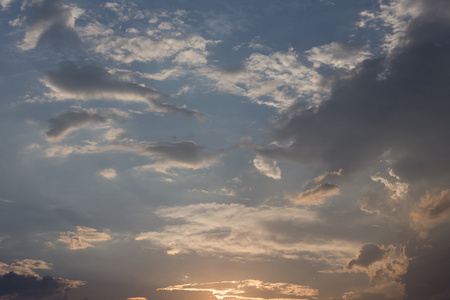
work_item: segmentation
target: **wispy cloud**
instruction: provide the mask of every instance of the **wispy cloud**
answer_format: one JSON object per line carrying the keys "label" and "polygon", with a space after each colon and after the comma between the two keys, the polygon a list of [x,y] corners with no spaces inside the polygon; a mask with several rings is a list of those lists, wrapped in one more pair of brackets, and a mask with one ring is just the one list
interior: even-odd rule
{"label": "wispy cloud", "polygon": [[314,212],[299,208],[273,207],[264,206],[258,207],[248,207],[237,204],[223,204],[209,203],[187,206],[160,208],[155,212],[158,216],[169,219],[178,219],[183,220],[182,224],[165,226],[163,230],[143,233],[137,236],[135,240],[148,240],[165,250],[170,254],[174,254],[194,252],[201,255],[210,255],[232,259],[243,259],[250,260],[280,258],[297,259],[301,253],[315,255],[319,254],[323,257],[329,257],[330,261],[335,260],[341,261],[353,253],[356,246],[350,242],[331,238],[326,241],[319,236],[299,237],[290,236],[288,232],[284,230],[286,225],[290,228],[298,226],[303,228],[320,224],[321,221]]}
{"label": "wispy cloud", "polygon": [[319,205],[323,204],[326,199],[330,197],[335,196],[340,194],[340,190],[338,186],[334,184],[327,183],[323,183],[310,189],[300,193],[297,197],[290,197],[294,203],[308,206],[315,205]]}
{"label": "wispy cloud", "polygon": [[230,298],[254,300],[273,299],[271,300],[287,298],[295,300],[303,299],[319,296],[319,291],[308,286],[299,285],[288,283],[277,282],[275,283],[251,279],[246,280],[199,283],[194,283],[170,286],[163,288],[159,288],[158,291],[175,291],[198,292],[209,292],[217,299],[223,299]]}
{"label": "wispy cloud", "polygon": [[68,231],[61,234],[58,240],[59,241],[67,244],[70,249],[73,250],[86,249],[84,248],[94,247],[92,243],[102,242],[110,240],[112,238],[109,234],[102,232],[97,232],[97,229],[87,227],[83,226],[77,226],[77,231],[75,232]]}

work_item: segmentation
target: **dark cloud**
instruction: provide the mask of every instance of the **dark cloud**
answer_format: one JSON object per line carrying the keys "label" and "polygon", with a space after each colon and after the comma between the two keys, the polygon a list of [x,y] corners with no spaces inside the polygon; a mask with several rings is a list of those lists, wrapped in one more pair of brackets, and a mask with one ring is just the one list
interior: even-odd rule
{"label": "dark cloud", "polygon": [[50,42],[54,46],[74,46],[79,45],[80,41],[77,35],[73,30],[75,20],[82,11],[76,8],[67,5],[58,0],[44,0],[40,1],[26,1],[26,12],[27,14],[24,20],[27,30],[22,43],[18,46],[24,50],[29,50],[45,43]]}
{"label": "dark cloud", "polygon": [[93,99],[114,100],[129,102],[143,102],[147,104],[152,111],[163,113],[172,112],[179,112],[196,118],[200,120],[206,120],[205,116],[197,111],[193,110],[189,110],[184,107],[165,103],[161,103],[155,100],[160,99],[168,98],[168,96],[152,88],[144,86],[131,82],[123,81],[116,78],[105,69],[99,67],[88,65],[79,66],[73,62],[67,61],[60,64],[58,69],[47,72],[43,81],[53,92],[54,97],[61,100],[66,99],[93,100]]}
{"label": "dark cloud", "polygon": [[0,276],[0,297],[3,299],[13,300],[40,299],[56,300],[57,299],[66,299],[67,292],[69,292],[71,288],[75,288],[78,284],[64,279],[56,278],[49,276],[45,276],[41,278],[34,276],[21,275],[11,272]]}
{"label": "dark cloud", "polygon": [[450,227],[448,223],[437,227],[430,232],[427,240],[423,240],[411,241],[407,248],[408,256],[413,257],[409,265],[407,273],[401,278],[406,286],[406,300],[417,300],[428,299],[439,300],[450,299],[450,287],[449,283],[450,277],[450,245],[450,241],[448,234]]}
{"label": "dark cloud", "polygon": [[108,122],[111,118],[111,116],[95,112],[91,112],[83,110],[79,111],[67,111],[56,117],[48,120],[48,126],[45,132],[46,137],[50,140],[58,140],[64,137],[69,133],[78,129],[86,126],[93,123],[104,123]]}
{"label": "dark cloud", "polygon": [[356,258],[350,260],[346,267],[347,269],[351,269],[355,266],[363,267],[366,268],[368,267],[375,262],[382,260],[386,252],[387,251],[374,244],[366,244],[364,245],[363,245],[358,254]]}
{"label": "dark cloud", "polygon": [[426,1],[424,13],[411,22],[407,30],[405,39],[407,43],[395,50],[391,56],[365,60],[352,71],[331,79],[331,97],[319,107],[308,109],[293,107],[285,112],[290,117],[281,121],[275,135],[278,140],[293,139],[294,143],[290,147],[271,146],[257,149],[258,154],[275,158],[283,158],[302,163],[324,162],[333,170],[343,168],[348,173],[364,169],[377,163],[382,155],[389,152],[393,163],[393,169],[398,176],[409,181],[425,181],[436,186],[447,185],[450,178],[449,170],[450,136],[450,103],[449,99],[450,87],[448,83],[450,76],[450,30],[449,3],[444,1]]}

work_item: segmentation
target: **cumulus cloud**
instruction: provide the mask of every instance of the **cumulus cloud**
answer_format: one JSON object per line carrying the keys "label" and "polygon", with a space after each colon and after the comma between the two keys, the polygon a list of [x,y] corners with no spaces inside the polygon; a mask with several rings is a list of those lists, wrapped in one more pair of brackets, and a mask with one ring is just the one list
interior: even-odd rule
{"label": "cumulus cloud", "polygon": [[357,44],[349,42],[332,42],[332,43],[318,47],[314,47],[309,50],[305,52],[309,61],[313,62],[315,67],[318,67],[322,64],[327,65],[333,68],[351,69],[364,60],[370,57],[372,55],[368,50],[366,45],[361,44]]}
{"label": "cumulus cloud", "polygon": [[447,42],[450,29],[450,19],[445,12],[449,9],[447,2],[439,1],[432,1],[420,15],[409,22],[405,32],[409,42],[396,48],[394,56],[369,59],[364,61],[351,71],[331,79],[329,99],[316,108],[307,108],[294,105],[284,111],[286,118],[281,118],[274,136],[280,141],[285,140],[294,141],[288,146],[273,146],[256,149],[258,154],[274,159],[285,159],[302,163],[322,162],[332,170],[344,169],[349,173],[366,169],[377,164],[382,156],[389,151],[393,171],[409,184],[413,181],[426,181],[432,186],[447,185],[449,178],[449,167],[450,139],[446,128],[450,127],[450,119],[447,114],[449,103],[447,95],[450,91],[446,78],[450,77],[448,68],[444,67],[450,60],[450,46]]}
{"label": "cumulus cloud", "polygon": [[[16,24],[25,25],[26,29],[25,37],[22,42],[18,44],[19,48],[23,50],[29,50],[34,48],[41,42],[46,39],[56,40],[69,37],[76,40],[77,37],[73,30],[75,23],[75,21],[84,11],[76,7],[65,4],[58,0],[32,0],[30,1],[26,1],[22,7],[26,9],[27,15],[16,22]],[[5,2],[8,4],[9,0]]]}
{"label": "cumulus cloud", "polygon": [[407,272],[411,259],[407,257],[403,248],[398,248],[392,245],[386,246],[381,246],[370,243],[362,246],[355,257],[348,262],[345,267],[346,270],[356,272],[365,272],[370,278],[372,286],[380,285],[382,286],[388,283],[398,282],[403,291],[404,287],[401,281],[402,276]]}
{"label": "cumulus cloud", "polygon": [[68,245],[71,250],[75,250],[84,249],[90,247],[95,247],[91,244],[93,243],[107,241],[111,239],[111,237],[109,234],[102,232],[97,232],[97,229],[87,227],[83,226],[77,226],[77,233],[69,231],[62,233],[59,238],[58,241],[62,242]]}
{"label": "cumulus cloud", "polygon": [[313,205],[319,205],[323,204],[326,199],[333,196],[339,195],[340,191],[339,187],[337,185],[328,183],[323,183],[313,188],[300,193],[297,197],[291,197],[291,200],[298,204],[310,206]]}
{"label": "cumulus cloud", "polygon": [[114,100],[128,102],[142,102],[147,104],[150,110],[161,113],[178,112],[195,117],[200,120],[206,120],[205,116],[197,111],[193,110],[188,110],[187,108],[166,103],[161,103],[156,100],[159,99],[168,98],[168,96],[152,88],[144,86],[131,82],[120,80],[116,78],[105,69],[96,66],[86,65],[79,66],[72,62],[64,62],[60,64],[58,69],[47,72],[42,81],[52,92],[50,96],[58,100],[74,99],[81,100]]}
{"label": "cumulus cloud", "polygon": [[281,179],[281,171],[279,167],[277,166],[277,162],[273,161],[261,156],[256,156],[252,161],[255,168],[262,174],[270,178],[278,180]]}
{"label": "cumulus cloud", "polygon": [[168,254],[193,253],[223,257],[229,259],[241,259],[252,260],[278,258],[298,259],[301,254],[305,257],[320,256],[332,264],[341,263],[354,252],[357,246],[351,242],[334,238],[325,239],[318,235],[297,236],[295,230],[287,231],[285,225],[291,228],[298,228],[300,233],[319,225],[321,221],[314,212],[298,208],[274,207],[263,206],[257,207],[248,207],[238,204],[226,204],[209,203],[186,206],[159,208],[155,212],[158,216],[168,219],[178,219],[184,221],[177,225],[166,225],[162,231],[155,231],[142,233],[137,236],[135,240],[148,240],[160,248],[165,249]]}
{"label": "cumulus cloud", "polygon": [[382,260],[387,251],[374,244],[366,244],[362,246],[362,247],[359,251],[357,257],[353,258],[347,265],[346,268],[351,269],[355,266],[365,267],[366,268],[368,267],[375,262],[378,261]]}
{"label": "cumulus cloud", "polygon": [[114,110],[107,110],[100,112],[92,109],[90,110],[76,110],[66,111],[54,118],[49,119],[47,128],[45,130],[45,135],[48,141],[58,141],[62,139],[72,132],[96,123],[101,124],[105,124],[111,121],[121,121],[128,114]]}
{"label": "cumulus cloud", "polygon": [[26,259],[21,261],[16,261],[10,264],[10,265],[0,262],[0,298],[3,299],[13,300],[28,299],[49,299],[49,297],[61,299],[65,298],[70,290],[85,284],[86,282],[48,276],[42,277],[35,273],[34,269],[51,269],[51,264],[41,260]]}
{"label": "cumulus cloud", "polygon": [[209,292],[217,299],[231,298],[233,297],[252,300],[271,299],[281,299],[285,298],[294,299],[306,299],[303,297],[315,297],[319,295],[319,291],[308,286],[297,285],[295,284],[278,282],[274,283],[251,279],[246,280],[228,281],[201,283],[194,283],[178,285],[175,285],[157,289],[159,291],[176,291],[199,292]]}

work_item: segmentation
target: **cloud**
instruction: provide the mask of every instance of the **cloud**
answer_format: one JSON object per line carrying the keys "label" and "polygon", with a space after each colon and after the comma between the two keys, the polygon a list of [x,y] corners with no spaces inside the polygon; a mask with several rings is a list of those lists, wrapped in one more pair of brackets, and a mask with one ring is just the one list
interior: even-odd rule
{"label": "cloud", "polygon": [[450,260],[450,239],[448,238],[449,224],[447,223],[430,231],[426,240],[419,239],[415,243],[412,239],[408,248],[409,256],[413,257],[408,268],[408,272],[401,278],[406,286],[406,295],[405,300],[440,299],[449,299],[450,295],[450,287],[447,280],[450,278],[450,269],[447,267]]}
{"label": "cloud", "polygon": [[273,161],[261,156],[256,156],[252,161],[255,168],[262,174],[270,178],[278,180],[281,179],[281,171],[279,167],[277,165],[276,161]]}
{"label": "cloud", "polygon": [[427,194],[420,199],[420,203],[417,204],[415,208],[411,213],[412,222],[411,226],[418,231],[425,231],[445,222],[450,222],[450,189],[442,190],[438,195]]}
{"label": "cloud", "polygon": [[66,243],[71,250],[75,250],[84,249],[90,247],[95,247],[91,244],[93,243],[107,241],[111,239],[110,235],[106,233],[102,232],[97,232],[97,229],[87,227],[83,226],[77,226],[77,232],[70,232],[70,231],[62,233],[59,238],[58,241]]}
{"label": "cloud", "polygon": [[55,296],[64,297],[72,289],[84,284],[84,282],[69,280],[61,278],[56,278],[49,276],[45,276],[41,278],[33,276],[19,275],[11,271],[10,273],[0,276],[0,296],[3,299],[13,300],[28,299],[51,299]]}
{"label": "cloud", "polygon": [[331,79],[329,99],[316,108],[294,105],[286,109],[277,126],[274,136],[278,141],[293,141],[286,147],[272,145],[255,149],[258,154],[276,160],[284,159],[301,163],[323,163],[331,170],[344,169],[349,174],[366,169],[377,164],[382,156],[389,154],[393,171],[407,183],[422,181],[436,187],[447,184],[450,179],[448,155],[450,148],[448,131],[444,129],[450,127],[450,120],[445,112],[450,108],[447,96],[450,92],[450,88],[446,80],[449,76],[449,69],[443,66],[450,61],[450,46],[447,42],[450,29],[450,17],[443,13],[449,10],[447,2],[432,1],[433,15],[429,8],[416,18],[410,21],[406,31],[407,43],[397,48],[393,56],[367,59],[351,71]]}
{"label": "cloud", "polygon": [[333,68],[337,68],[352,69],[358,64],[371,56],[371,53],[367,50],[367,46],[365,45],[348,42],[332,42],[332,43],[318,47],[314,47],[309,50],[305,52],[309,61],[313,62],[315,67],[318,67],[322,64],[327,65]]}
{"label": "cloud", "polygon": [[239,66],[215,68],[199,68],[196,72],[198,75],[206,77],[212,80],[216,85],[219,91],[245,96],[255,103],[271,106],[281,110],[286,108],[300,100],[309,100],[318,90],[321,77],[318,73],[302,64],[297,53],[292,48],[287,52],[275,52],[267,55],[256,53],[252,54],[243,64]]}
{"label": "cloud", "polygon": [[217,163],[218,158],[231,149],[225,149],[214,151],[202,146],[200,146],[191,141],[173,142],[141,142],[137,143],[133,142],[122,143],[114,140],[112,143],[107,140],[108,143],[98,144],[100,143],[85,141],[85,145],[77,145],[73,146],[65,145],[54,145],[46,149],[45,153],[47,157],[64,157],[73,154],[86,154],[103,153],[109,151],[116,151],[128,153],[137,153],[138,155],[147,157],[154,161],[150,164],[137,166],[135,169],[142,170],[152,170],[163,173],[167,173],[172,169],[190,169],[195,170],[208,168]]}
{"label": "cloud", "polygon": [[42,81],[53,92],[48,95],[58,100],[74,99],[81,100],[113,100],[127,102],[141,102],[146,103],[151,111],[162,113],[175,112],[183,113],[187,115],[195,117],[200,120],[206,120],[205,116],[197,111],[165,103],[161,103],[155,100],[169,97],[152,88],[144,86],[131,82],[118,80],[105,69],[99,67],[88,65],[79,66],[70,61],[61,63],[58,69],[47,72]]}
{"label": "cloud", "polygon": [[398,200],[403,199],[407,196],[409,189],[409,185],[405,183],[400,181],[400,177],[394,178],[396,177],[391,176],[390,178],[386,178],[381,175],[382,174],[378,174],[370,177],[372,180],[384,184],[385,188],[390,191],[391,197],[394,200]]}
{"label": "cloud", "polygon": [[338,176],[342,176],[343,169],[341,169],[337,171],[326,172],[316,177],[311,181],[315,182],[319,182],[322,181],[331,177]]}
{"label": "cloud", "polygon": [[119,121],[128,115],[127,114],[114,110],[99,112],[92,110],[88,110],[66,111],[57,117],[48,120],[48,125],[45,131],[46,138],[50,141],[58,141],[64,138],[70,133],[95,123],[104,124],[113,121]]}
{"label": "cloud", "polygon": [[347,292],[343,295],[343,300],[395,300],[404,299],[405,295],[405,291],[404,286],[395,282],[389,282],[369,287],[369,288],[357,291]]}
{"label": "cloud", "polygon": [[0,262],[0,275],[4,275],[12,272],[16,274],[22,275],[33,276],[38,276],[34,270],[37,269],[52,269],[52,264],[46,262],[41,260],[28,259],[24,259],[24,260],[12,262],[10,265]]}
{"label": "cloud", "polygon": [[217,162],[217,158],[227,151],[224,150],[213,152],[206,148],[207,147],[200,146],[190,141],[184,141],[182,142],[175,142],[171,143],[167,142],[147,142],[133,143],[111,144],[105,147],[105,150],[119,150],[138,153],[139,155],[146,156],[156,160],[154,163],[138,167],[138,169],[152,169],[158,172],[167,173],[168,170],[175,168],[197,169],[208,168]]}
{"label": "cloud", "polygon": [[111,168],[107,168],[109,169],[106,169],[99,171],[99,175],[107,179],[113,179],[117,177],[117,174],[115,170]]}
{"label": "cloud", "polygon": [[340,191],[339,187],[337,185],[328,183],[323,183],[313,188],[300,193],[298,196],[292,199],[296,204],[300,204],[309,206],[310,205],[319,205],[323,204],[326,198],[334,196],[339,195]]}
{"label": "cloud", "polygon": [[235,260],[253,260],[279,258],[294,259],[320,256],[328,260],[328,264],[340,264],[355,251],[356,246],[351,242],[331,237],[326,239],[320,234],[309,234],[297,236],[297,233],[306,233],[309,229],[319,226],[321,221],[314,212],[299,208],[275,207],[262,206],[258,207],[248,207],[238,204],[226,204],[208,203],[186,206],[159,208],[154,212],[161,218],[183,220],[179,225],[167,225],[160,231],[145,232],[138,235],[135,240],[148,240],[160,248],[165,249],[168,254],[195,253],[202,255],[210,255]]}
{"label": "cloud", "polygon": [[[22,24],[26,26],[26,31],[25,36],[22,42],[18,44],[18,47],[23,50],[29,50],[35,48],[38,44],[47,39],[50,39],[54,41],[67,38],[78,39],[73,30],[75,25],[75,21],[79,16],[83,14],[83,10],[76,7],[67,5],[57,0],[32,0],[30,1],[25,1],[23,8],[26,8],[28,14],[20,20],[18,20],[18,24]],[[9,4],[7,0],[5,4]]]}
{"label": "cloud", "polygon": [[355,257],[348,262],[345,267],[346,270],[356,272],[364,272],[369,276],[372,286],[392,282],[401,282],[401,278],[407,271],[411,259],[406,256],[405,251],[403,247],[399,248],[392,245],[386,246],[381,246],[371,243],[369,243],[362,246]]}
{"label": "cloud", "polygon": [[147,300],[147,298],[143,297],[130,297],[132,298],[127,298],[127,300]]}
{"label": "cloud", "polygon": [[319,295],[319,291],[308,286],[305,286],[288,283],[283,283],[279,282],[275,283],[251,279],[245,280],[202,283],[194,283],[170,286],[157,289],[159,291],[177,291],[200,292],[210,292],[216,299],[233,298],[254,300],[269,299],[280,299],[284,298],[295,299],[307,297],[315,297]]}
{"label": "cloud", "polygon": [[48,276],[42,277],[35,273],[34,269],[51,269],[51,264],[41,260],[27,259],[13,262],[10,265],[0,262],[0,298],[3,299],[13,300],[28,299],[49,299],[48,297],[52,296],[52,300],[56,296],[64,297],[70,290],[85,284],[86,282]]}
{"label": "cloud", "polygon": [[344,294],[343,299],[350,300],[367,300],[384,299],[389,300],[404,299],[405,295],[405,285],[402,281],[403,276],[408,272],[408,267],[410,263],[411,259],[406,256],[404,248],[397,248],[393,245],[385,246],[381,246],[370,243],[362,246],[355,257],[348,262],[344,269],[355,272],[364,272],[370,277],[370,287],[352,291]]}
{"label": "cloud", "polygon": [[0,5],[2,8],[2,10],[6,10],[8,9],[10,5],[14,0],[0,0]]}
{"label": "cloud", "polygon": [[[429,4],[428,3],[424,5],[423,1],[419,0],[393,0],[386,3],[380,3],[380,9],[376,11],[364,11],[359,14],[361,18],[358,24],[359,27],[370,27],[383,32],[384,34],[384,43],[382,47],[385,53],[389,54],[395,49],[403,44],[408,42],[407,33],[407,29],[411,18],[417,18],[426,8]],[[433,1],[436,3],[439,1]]]}
{"label": "cloud", "polygon": [[359,251],[357,257],[352,259],[347,265],[346,267],[347,269],[351,269],[355,266],[365,267],[366,268],[368,267],[375,262],[378,261],[382,260],[387,251],[374,244],[366,244],[362,246],[362,247]]}

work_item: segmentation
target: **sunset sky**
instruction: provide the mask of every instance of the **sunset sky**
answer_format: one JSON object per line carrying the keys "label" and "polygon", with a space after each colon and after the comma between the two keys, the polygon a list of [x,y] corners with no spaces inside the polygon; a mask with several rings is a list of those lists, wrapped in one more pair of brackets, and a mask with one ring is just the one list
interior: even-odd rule
{"label": "sunset sky", "polygon": [[0,300],[333,300],[441,300],[450,299],[450,63],[450,0],[177,0],[127,1],[0,0]]}

